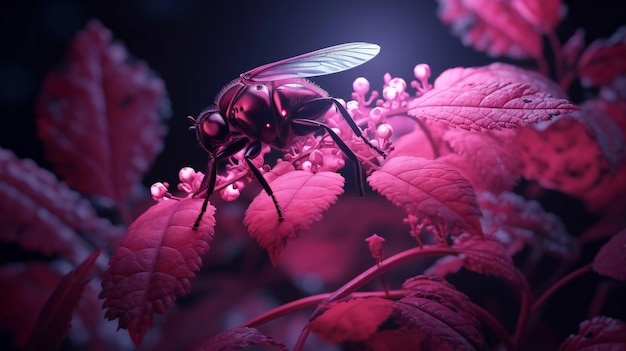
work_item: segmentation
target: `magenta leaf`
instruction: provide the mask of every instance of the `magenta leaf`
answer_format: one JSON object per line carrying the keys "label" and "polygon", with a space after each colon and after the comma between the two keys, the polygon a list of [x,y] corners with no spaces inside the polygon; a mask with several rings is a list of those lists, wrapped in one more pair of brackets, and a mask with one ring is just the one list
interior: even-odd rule
{"label": "magenta leaf", "polygon": [[560,218],[553,214],[545,211],[538,202],[526,200],[519,195],[509,192],[505,192],[496,196],[489,193],[483,193],[477,198],[484,215],[481,219],[484,233],[498,239],[502,243],[507,246],[508,255],[512,256],[520,251],[526,244],[557,258],[573,261],[578,257],[579,249],[575,238],[570,235]]}
{"label": "magenta leaf", "polygon": [[46,155],[53,165],[56,173],[74,189],[86,194],[104,196],[119,202],[127,199],[162,147],[162,140],[166,131],[160,119],[167,114],[168,102],[163,81],[155,76],[143,61],[131,62],[125,48],[121,44],[112,42],[110,32],[97,21],[92,21],[75,39],[66,56],[68,62],[62,69],[49,73],[43,85],[43,91],[37,102],[37,125],[39,136],[44,143]]}
{"label": "magenta leaf", "polygon": [[602,99],[588,100],[582,104],[580,113],[575,115],[586,127],[591,135],[595,138],[607,161],[613,170],[617,170],[625,156],[626,146],[625,137],[616,120],[620,120],[622,116],[616,116],[614,121],[610,114],[610,103]]}
{"label": "magenta leaf", "polygon": [[571,37],[567,41],[563,46],[563,54],[565,62],[568,67],[575,67],[577,61],[581,53],[585,47],[585,31],[582,29],[577,29]]}
{"label": "magenta leaf", "polygon": [[486,191],[497,193],[512,189],[519,177],[523,164],[519,157],[520,151],[512,136],[503,133],[485,132],[480,133],[456,129],[451,129],[444,134],[444,138],[456,154],[449,154],[438,159],[456,168],[464,177],[468,179],[477,192]]}
{"label": "magenta leaf", "polygon": [[287,346],[275,341],[258,330],[254,328],[244,327],[240,327],[225,331],[213,337],[196,350],[201,351],[234,351],[239,350],[246,346],[255,345],[265,345],[272,346],[280,350],[287,351]]}
{"label": "magenta leaf", "polygon": [[[462,38],[464,43],[472,46],[475,50],[487,53],[492,56],[505,56],[518,59],[527,58],[539,58],[542,54],[542,39],[539,31],[523,17],[535,16],[537,22],[544,22],[550,15],[540,18],[536,17],[535,8],[532,4],[514,7],[513,1],[469,0],[439,0],[439,17],[445,24],[452,25],[453,31]],[[523,7],[529,9],[520,14],[518,10]],[[541,6],[546,6],[542,1]],[[546,8],[552,8],[551,4]],[[555,1],[547,1],[551,3]]]}
{"label": "magenta leaf", "polygon": [[13,344],[17,347],[22,348],[28,340],[42,308],[59,282],[62,278],[62,274],[42,263],[36,262],[5,264],[0,269],[0,313],[0,329],[5,331],[11,330],[13,339]]}
{"label": "magenta leaf", "polygon": [[549,33],[559,22],[561,15],[561,0],[513,0],[511,3],[513,8],[529,23],[532,25],[542,33]]}
{"label": "magenta leaf", "polygon": [[309,324],[309,329],[322,339],[330,343],[340,343],[352,341],[363,341],[369,338],[376,332],[380,325],[388,319],[392,313],[392,301],[386,299],[375,297],[369,298],[350,298],[332,302],[324,307],[323,311],[319,314],[313,317]]}
{"label": "magenta leaf", "polygon": [[573,112],[579,108],[565,100],[554,98],[550,94],[538,91],[524,83],[509,83],[496,81],[473,84],[454,84],[444,88],[435,88],[416,99],[408,113],[413,116],[433,119],[437,121],[443,121],[451,125],[465,129],[479,130],[483,128],[488,129],[513,128],[541,121],[548,120],[563,113]]}
{"label": "magenta leaf", "polygon": [[397,301],[393,302],[394,316],[395,321],[404,329],[410,329],[416,334],[422,335],[423,339],[419,349],[440,350],[485,350],[487,345],[481,330],[481,324],[471,311],[471,303],[468,297],[440,278],[428,276],[420,276],[408,279],[402,287],[411,291],[409,295]]}
{"label": "magenta leaf", "polygon": [[559,351],[592,350],[605,351],[622,350],[626,349],[626,323],[620,320],[602,316],[581,322],[579,328],[579,333],[576,335],[571,335],[559,346]]}
{"label": "magenta leaf", "polygon": [[214,233],[214,207],[209,205],[197,230],[192,229],[204,199],[187,197],[179,200],[164,200],[151,207],[131,224],[109,262],[109,266],[102,283],[101,299],[105,299],[102,307],[107,308],[106,317],[110,320],[119,318],[119,328],[127,328],[134,343],[139,346],[147,330],[152,323],[154,313],[164,313],[173,305],[176,295],[180,296],[186,294],[190,288],[190,281],[202,264],[201,257],[208,249]]}
{"label": "magenta leaf", "polygon": [[276,265],[281,251],[286,245],[289,240],[296,239],[301,231],[309,229],[313,223],[322,219],[322,212],[337,200],[337,196],[343,193],[344,178],[339,174],[332,172],[322,172],[314,173],[296,170],[284,174],[273,180],[270,184],[276,198],[282,209],[284,220],[279,221],[277,212],[271,198],[264,191],[260,192],[252,202],[246,212],[243,221],[252,237],[256,239],[262,248],[267,250],[273,264]]}
{"label": "magenta leaf", "polygon": [[626,60],[623,58],[626,57],[626,26],[622,26],[608,39],[598,39],[589,45],[582,54],[578,62],[577,71],[583,85],[588,86],[601,86],[609,84],[617,77],[626,73]]}
{"label": "magenta leaf", "polygon": [[71,326],[72,315],[75,307],[79,301],[86,286],[91,279],[91,272],[97,259],[101,251],[99,248],[89,256],[74,270],[64,276],[42,309],[28,341],[24,349],[29,351],[36,350],[44,350],[57,349],[67,334]]}
{"label": "magenta leaf", "polygon": [[546,188],[556,189],[572,196],[581,196],[599,183],[599,179],[603,174],[605,166],[602,161],[604,158],[597,142],[590,137],[586,128],[578,119],[568,116],[563,116],[540,128],[523,128],[519,130],[517,141],[523,151],[521,155],[524,162],[523,176],[527,179],[536,181]]}
{"label": "magenta leaf", "polygon": [[488,237],[475,237],[464,235],[455,239],[455,241],[452,247],[459,250],[463,254],[462,258],[464,267],[469,270],[481,274],[492,275],[504,280],[516,286],[521,286],[516,268],[504,245],[498,241]]}
{"label": "magenta leaf", "polygon": [[55,178],[53,174],[39,167],[30,160],[20,160],[10,151],[0,149],[0,195],[3,199],[0,203],[0,222],[2,226],[0,233],[0,241],[17,243],[26,250],[39,252],[49,256],[59,254],[76,264],[89,255],[90,249],[79,240],[83,236],[87,236],[99,245],[122,234],[107,221],[97,216],[92,206],[77,193]]}
{"label": "magenta leaf", "polygon": [[593,270],[602,275],[622,281],[626,281],[626,229],[623,229],[622,231],[611,238],[608,242],[603,245],[596,255],[592,264]]}
{"label": "magenta leaf", "polygon": [[500,62],[496,62],[485,66],[473,67],[459,67],[448,69],[441,73],[436,79],[433,85],[436,89],[444,89],[452,86],[471,85],[476,85],[483,84],[487,82],[516,83],[522,83],[527,84],[530,88],[539,92],[547,93],[556,98],[565,98],[566,94],[557,84],[548,77],[536,71],[525,69],[521,67]]}
{"label": "magenta leaf", "polygon": [[374,172],[369,176],[368,181],[373,188],[394,204],[404,208],[408,214],[421,218],[428,218],[443,225],[449,230],[462,229],[474,235],[482,235],[478,217],[480,213],[473,188],[467,180],[452,167],[437,161],[408,156],[399,156],[389,160],[379,170]]}
{"label": "magenta leaf", "polygon": [[452,247],[458,250],[460,255],[456,256],[447,256],[440,259],[427,270],[427,273],[442,276],[455,273],[462,267],[470,271],[481,274],[494,276],[504,280],[516,288],[523,284],[519,279],[516,268],[504,244],[492,237],[473,237],[466,235],[462,235],[454,240]]}

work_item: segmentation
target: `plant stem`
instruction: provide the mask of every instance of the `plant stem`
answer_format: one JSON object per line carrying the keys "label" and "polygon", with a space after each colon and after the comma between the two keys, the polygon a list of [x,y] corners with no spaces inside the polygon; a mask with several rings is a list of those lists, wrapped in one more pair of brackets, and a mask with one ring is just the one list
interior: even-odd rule
{"label": "plant stem", "polygon": [[538,310],[549,297],[555,292],[563,286],[578,277],[592,270],[591,264],[586,264],[588,265],[583,266],[564,277],[555,284],[550,287],[547,291],[542,294],[540,298],[536,300],[532,306],[531,311],[532,314],[536,314]]}
{"label": "plant stem", "polygon": [[[320,303],[330,297],[331,293],[324,293],[305,297],[282,305],[281,305],[256,317],[247,321],[238,327],[257,327],[266,323],[294,312],[318,305]],[[370,297],[380,297],[390,299],[398,299],[407,295],[410,292],[406,290],[393,290],[388,292],[382,291],[360,292],[355,292],[350,296],[359,298]]]}
{"label": "plant stem", "polygon": [[513,349],[518,349],[524,335],[531,311],[531,307],[530,303],[531,299],[531,290],[528,281],[518,268],[516,270],[517,278],[522,284],[522,288],[520,292],[521,303],[520,304],[520,310],[518,318],[516,324],[516,329],[513,338]]}

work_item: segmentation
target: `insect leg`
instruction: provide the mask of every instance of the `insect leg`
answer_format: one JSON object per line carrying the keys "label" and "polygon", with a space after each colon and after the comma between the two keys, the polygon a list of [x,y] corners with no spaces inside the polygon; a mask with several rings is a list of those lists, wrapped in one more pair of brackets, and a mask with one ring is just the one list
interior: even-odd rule
{"label": "insect leg", "polygon": [[261,142],[257,140],[252,142],[248,147],[244,155],[244,158],[248,166],[257,180],[259,181],[265,191],[271,198],[275,206],[278,216],[278,220],[281,221],[284,219],[281,208],[269,184],[263,176],[257,167],[253,164],[252,159],[256,157],[260,152],[262,148]]}
{"label": "insect leg", "polygon": [[362,131],[339,100],[335,98],[331,97],[323,97],[308,101],[304,105],[313,102],[326,100],[332,102],[337,108],[346,122],[357,136],[362,139],[365,144],[382,156],[386,158],[387,154],[375,146],[364,136]]}
{"label": "insect leg", "polygon": [[193,226],[193,230],[197,230],[199,226],[201,220],[208,207],[209,197],[212,193],[214,189],[217,176],[217,167],[215,158],[211,157],[209,161],[208,167],[208,171],[205,175],[202,181],[200,189],[193,195],[195,196],[204,189],[206,189],[206,196],[203,202],[201,210]]}
{"label": "insect leg", "polygon": [[206,189],[206,195],[200,212],[193,226],[193,230],[197,230],[198,227],[203,216],[207,209],[210,195],[213,193],[216,182],[217,174],[217,162],[233,155],[245,147],[249,142],[249,138],[241,138],[227,145],[218,153],[210,157],[208,165],[208,170],[203,179],[199,190],[194,195],[194,197]]}
{"label": "insect leg", "polygon": [[364,196],[364,188],[362,174],[362,168],[360,163],[357,157],[354,153],[336,133],[327,125],[321,122],[313,120],[296,118],[289,121],[293,123],[306,126],[310,126],[323,128],[331,137],[336,144],[344,153],[350,160],[354,162],[356,170],[357,191],[359,196]]}

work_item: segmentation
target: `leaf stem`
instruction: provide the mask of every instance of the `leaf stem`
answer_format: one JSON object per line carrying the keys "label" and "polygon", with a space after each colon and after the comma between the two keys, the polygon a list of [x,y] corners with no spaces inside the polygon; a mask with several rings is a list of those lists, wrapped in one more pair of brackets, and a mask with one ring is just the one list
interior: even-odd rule
{"label": "leaf stem", "polygon": [[489,312],[480,306],[472,302],[471,301],[471,306],[474,312],[479,319],[492,329],[497,336],[504,345],[506,350],[515,350],[513,345],[510,337],[507,331],[499,321]]}

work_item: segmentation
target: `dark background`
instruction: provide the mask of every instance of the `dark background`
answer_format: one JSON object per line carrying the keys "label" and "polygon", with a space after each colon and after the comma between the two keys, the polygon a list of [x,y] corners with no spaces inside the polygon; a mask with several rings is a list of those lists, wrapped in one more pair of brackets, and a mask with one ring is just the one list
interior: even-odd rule
{"label": "dark background", "polygon": [[[450,67],[484,65],[500,59],[489,57],[463,45],[437,17],[437,4],[436,0],[380,1],[353,1],[327,0],[305,1],[272,0],[258,1],[224,0],[220,2],[195,0],[130,0],[92,1],[66,0],[31,1],[9,0],[0,4],[0,147],[12,150],[19,158],[31,158],[42,167],[51,168],[44,156],[42,144],[36,138],[34,103],[46,73],[62,64],[64,52],[77,32],[83,29],[89,19],[98,19],[123,43],[131,54],[147,63],[164,80],[171,102],[172,115],[168,122],[169,130],[164,149],[143,181],[147,186],[156,181],[176,182],[178,169],[187,165],[203,170],[207,157],[190,131],[186,116],[195,115],[210,103],[223,86],[243,72],[263,64],[328,46],[351,41],[366,41],[379,44],[383,49],[375,59],[350,71],[313,79],[333,96],[349,100],[353,78],[364,76],[370,80],[373,89],[380,90],[385,72],[411,81],[413,68],[417,63],[429,63],[434,77]],[[598,37],[610,37],[619,26],[626,24],[626,6],[623,0],[593,1],[565,1],[569,8],[567,19],[557,28],[557,34],[563,42],[578,28],[585,28],[587,43]],[[577,223],[582,216],[571,215],[567,224]],[[567,316],[574,325],[583,318]],[[595,282],[582,281],[590,291]],[[529,66],[533,62],[504,61]],[[555,318],[562,318],[564,314],[554,314]],[[567,306],[558,311],[567,311]],[[568,326],[567,331],[576,327]]]}
{"label": "dark background", "polygon": [[[177,170],[186,164],[203,169],[206,157],[188,128],[187,115],[195,115],[211,102],[222,86],[245,71],[265,63],[336,44],[352,41],[368,41],[381,45],[382,51],[375,59],[365,65],[346,72],[313,79],[335,97],[349,99],[353,78],[366,75],[374,89],[380,89],[385,71],[411,81],[413,65],[424,62],[431,66],[434,78],[446,68],[487,64],[495,60],[464,46],[436,16],[437,1],[340,1],[336,0],[292,1],[281,0],[265,1],[138,0],[88,1],[69,0],[25,1],[4,1],[0,9],[0,147],[11,149],[21,158],[32,158],[41,166],[48,168],[41,145],[36,139],[34,102],[46,73],[62,63],[62,57],[74,35],[83,28],[89,19],[96,18],[112,31],[115,38],[124,43],[131,54],[147,63],[164,80],[171,100],[172,114],[164,150],[145,179],[146,186],[157,180],[175,181]],[[588,40],[601,36],[609,37],[618,26],[626,22],[626,11],[621,0],[609,1],[570,1],[568,19],[557,29],[560,38],[568,38],[578,26],[586,28]]]}

